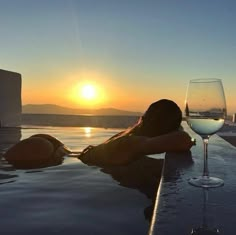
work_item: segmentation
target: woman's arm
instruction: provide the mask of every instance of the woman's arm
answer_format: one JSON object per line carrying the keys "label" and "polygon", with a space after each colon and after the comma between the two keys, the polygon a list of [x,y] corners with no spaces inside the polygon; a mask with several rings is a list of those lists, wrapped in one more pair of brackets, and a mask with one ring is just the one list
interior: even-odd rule
{"label": "woman's arm", "polygon": [[182,131],[176,131],[167,134],[151,138],[146,138],[142,140],[142,144],[141,142],[139,147],[140,151],[144,154],[153,154],[167,152],[177,152],[186,151],[190,149],[194,144],[195,146],[195,142],[186,132]]}
{"label": "woman's arm", "polygon": [[176,131],[171,133],[151,138],[143,136],[126,136],[122,139],[117,139],[113,142],[106,143],[96,146],[86,153],[78,157],[85,163],[91,165],[125,165],[136,160],[141,156],[151,154],[156,154],[166,152],[173,152],[186,151],[190,149],[194,145],[194,141],[192,141],[190,136],[186,132],[182,131]]}
{"label": "woman's arm", "polygon": [[119,146],[119,149],[114,149],[113,154],[109,155],[102,155],[100,160],[105,164],[112,165],[124,165],[136,160],[141,156],[151,154],[156,154],[166,152],[175,152],[188,151],[195,143],[187,133],[183,131],[176,131],[168,134],[162,135],[155,137],[133,136],[128,137],[124,143]]}

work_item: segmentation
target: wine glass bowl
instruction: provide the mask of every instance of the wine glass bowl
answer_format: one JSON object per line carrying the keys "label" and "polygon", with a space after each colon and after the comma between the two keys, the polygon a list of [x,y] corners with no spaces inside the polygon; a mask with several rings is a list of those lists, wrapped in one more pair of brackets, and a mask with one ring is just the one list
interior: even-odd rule
{"label": "wine glass bowl", "polygon": [[214,177],[209,177],[208,164],[208,141],[211,135],[215,134],[224,124],[224,121],[226,117],[226,105],[224,91],[222,83],[220,79],[194,79],[190,80],[187,92],[186,100],[185,105],[185,110],[186,120],[191,129],[202,137],[204,146],[204,165],[203,172],[202,176],[193,178],[189,180],[190,184],[195,186],[207,188],[221,186],[225,183],[221,179]]}

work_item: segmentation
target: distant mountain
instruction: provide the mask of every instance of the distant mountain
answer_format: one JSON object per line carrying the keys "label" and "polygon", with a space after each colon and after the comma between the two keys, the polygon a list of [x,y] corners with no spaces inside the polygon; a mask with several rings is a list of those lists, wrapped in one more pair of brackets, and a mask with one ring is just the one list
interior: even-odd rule
{"label": "distant mountain", "polygon": [[28,104],[22,106],[22,113],[33,114],[55,114],[74,115],[99,115],[118,116],[140,116],[143,114],[140,112],[136,112],[121,110],[116,109],[112,108],[92,109],[76,109],[64,107],[52,104]]}

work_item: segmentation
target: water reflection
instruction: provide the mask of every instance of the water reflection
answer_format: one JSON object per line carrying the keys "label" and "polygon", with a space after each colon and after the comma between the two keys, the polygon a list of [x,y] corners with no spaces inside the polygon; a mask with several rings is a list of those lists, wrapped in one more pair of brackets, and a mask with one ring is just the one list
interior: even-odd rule
{"label": "water reflection", "polygon": [[[13,171],[15,171],[14,167],[8,164],[4,159],[0,159],[0,169],[2,172],[0,174],[0,185],[4,184],[9,183],[15,182],[17,177],[19,176],[15,174],[8,174],[11,173]],[[10,173],[5,173],[8,172]]]}
{"label": "water reflection", "polygon": [[165,158],[165,169],[164,173],[165,181],[168,182],[172,183],[174,184],[177,180],[181,180],[181,174],[184,168],[185,169],[192,167],[193,163],[192,155],[191,151],[186,151],[188,152],[180,153],[166,153]]}
{"label": "water reflection", "polygon": [[193,228],[191,234],[192,235],[215,235],[220,234],[220,232],[218,228],[210,228],[208,224],[208,219],[207,210],[208,202],[209,198],[208,197],[209,189],[202,188],[203,194],[203,200],[202,219],[202,225],[196,228]]}
{"label": "water reflection", "polygon": [[[169,190],[168,188],[168,193],[170,193],[174,194],[177,189],[176,188],[176,182],[179,181],[187,180],[183,178],[182,179],[183,168],[185,172],[187,168],[191,168],[194,164],[191,151],[189,151],[185,153],[170,153],[166,154],[165,161],[165,166],[164,177],[166,182],[168,182]],[[194,227],[190,233],[192,235],[213,235],[220,234],[220,232],[218,228],[209,225],[208,215],[207,215],[209,196],[209,189],[202,188],[204,189],[201,189],[203,194],[202,211],[202,224],[198,226]],[[174,185],[173,189],[171,189],[172,185]],[[183,189],[187,191],[187,188]]]}
{"label": "water reflection", "polygon": [[3,184],[15,182],[15,181],[18,176],[14,174],[9,174],[4,172],[8,172],[15,171],[14,167],[13,167],[6,162],[2,157],[3,153],[9,148],[20,141],[21,137],[21,128],[19,127],[4,127],[0,128],[0,170],[2,171],[0,174],[0,184]]}
{"label": "water reflection", "polygon": [[4,174],[0,173],[0,185],[3,184],[15,182],[15,178],[19,176],[15,175],[9,174]]}
{"label": "water reflection", "polygon": [[144,208],[144,215],[146,220],[150,222],[152,217],[154,205],[161,175],[163,164],[163,159],[156,159],[150,158],[146,156],[140,157],[140,159],[125,166],[120,166],[106,167],[100,170],[103,172],[111,175],[113,179],[119,182],[121,186],[129,188],[136,189],[147,196],[151,201],[150,205]]}
{"label": "water reflection", "polygon": [[0,153],[3,153],[7,149],[13,145],[19,142],[21,138],[21,128],[19,127],[4,127],[0,128]]}
{"label": "water reflection", "polygon": [[[121,166],[105,167],[101,170],[105,173],[109,174],[124,187],[136,189],[147,196],[151,201],[150,205],[144,208],[144,215],[146,220],[150,223],[152,218],[154,206],[155,204],[157,191],[161,177],[164,160],[160,159],[156,159],[144,156],[136,161],[130,164],[125,166]],[[191,151],[181,153],[167,153],[165,157],[165,169],[164,173],[166,178],[172,182],[178,180],[181,174],[181,169],[190,167],[193,163]]]}
{"label": "water reflection", "polygon": [[91,138],[91,134],[92,128],[90,127],[85,127],[83,128],[84,130],[85,137],[89,138],[90,136]]}

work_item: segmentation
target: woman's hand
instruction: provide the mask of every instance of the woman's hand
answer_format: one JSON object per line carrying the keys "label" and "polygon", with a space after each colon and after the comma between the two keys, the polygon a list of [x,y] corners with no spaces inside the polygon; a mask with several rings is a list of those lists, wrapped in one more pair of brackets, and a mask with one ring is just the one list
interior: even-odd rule
{"label": "woman's hand", "polygon": [[176,131],[167,134],[151,138],[147,138],[144,142],[141,147],[144,154],[153,154],[165,152],[175,152],[188,151],[194,144],[195,146],[195,140],[192,139],[187,132],[183,131]]}

